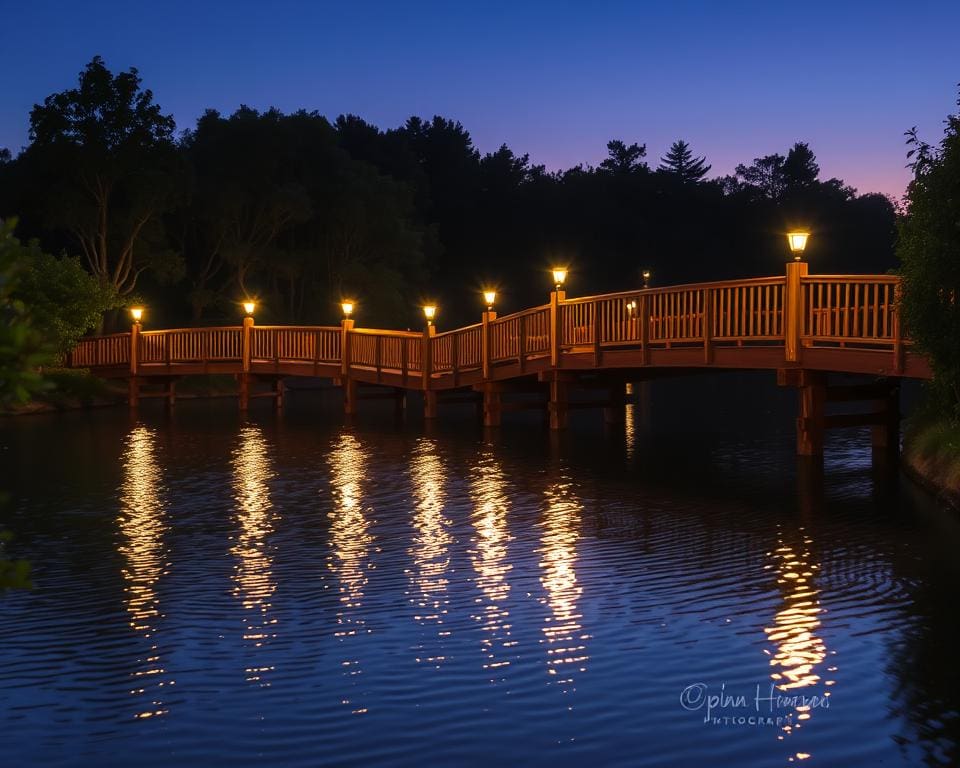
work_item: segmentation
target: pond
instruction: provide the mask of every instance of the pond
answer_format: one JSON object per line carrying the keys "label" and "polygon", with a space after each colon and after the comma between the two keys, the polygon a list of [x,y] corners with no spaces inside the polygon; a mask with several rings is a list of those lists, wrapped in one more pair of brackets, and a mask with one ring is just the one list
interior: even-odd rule
{"label": "pond", "polygon": [[435,424],[423,423],[414,404],[401,422],[386,404],[364,402],[354,422],[346,425],[333,392],[292,392],[281,415],[262,402],[243,419],[232,400],[180,401],[171,413],[149,402],[134,416],[121,407],[0,421],[0,487],[9,492],[0,525],[14,534],[8,554],[32,561],[35,589],[0,594],[0,752],[9,765],[489,765],[718,766],[955,764],[960,698],[956,654],[960,524],[887,464],[873,461],[864,431],[831,434],[822,469],[793,455],[794,398],[766,376],[694,377],[642,385],[623,425],[604,427],[597,412],[579,412],[567,432],[550,434],[535,414],[508,414],[501,429],[483,431],[468,407],[449,407]]}

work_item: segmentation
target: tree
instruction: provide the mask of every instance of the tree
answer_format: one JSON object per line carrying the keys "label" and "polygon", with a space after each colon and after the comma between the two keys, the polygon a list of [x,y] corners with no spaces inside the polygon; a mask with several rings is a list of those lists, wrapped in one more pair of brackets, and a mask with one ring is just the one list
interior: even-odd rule
{"label": "tree", "polygon": [[13,294],[30,311],[33,327],[41,333],[61,360],[73,349],[82,336],[97,327],[104,313],[122,306],[123,302],[112,285],[100,283],[83,268],[79,258],[57,257],[43,252],[34,240],[26,246],[15,244],[14,249],[20,268],[18,284]]}
{"label": "tree", "polygon": [[701,181],[713,166],[705,164],[705,157],[694,158],[688,143],[682,140],[677,140],[671,146],[670,150],[661,160],[660,170],[674,175],[684,182],[695,183]]}
{"label": "tree", "polygon": [[786,187],[786,179],[784,173],[785,157],[779,154],[773,154],[767,156],[756,158],[750,166],[740,164],[735,167],[735,177],[741,188],[759,197],[777,201],[781,198]]}
{"label": "tree", "polygon": [[902,307],[909,334],[918,348],[929,356],[934,370],[933,387],[944,413],[952,420],[960,420],[960,313],[960,177],[960,114],[948,116],[943,138],[936,148],[919,139],[915,128],[907,132],[914,175],[906,194],[907,214],[900,221],[897,254],[902,264],[903,288]]}
{"label": "tree", "polygon": [[646,155],[646,145],[639,145],[635,143],[627,145],[622,140],[612,140],[607,143],[608,157],[600,163],[600,168],[604,171],[619,175],[624,175],[647,170],[649,166],[642,160]]}
{"label": "tree", "polygon": [[111,286],[121,295],[132,293],[141,274],[148,269],[175,275],[179,262],[166,246],[158,220],[172,192],[177,158],[172,138],[175,126],[172,116],[163,115],[150,90],[141,89],[141,79],[135,67],[114,76],[97,55],[80,74],[78,87],[50,95],[30,113],[30,144],[23,154],[24,177],[30,179],[33,204],[42,209],[46,226],[70,232],[88,268],[103,286]]}
{"label": "tree", "polygon": [[807,143],[798,142],[790,149],[782,166],[782,171],[784,183],[789,189],[807,189],[817,183],[820,170],[814,154],[810,149]]}

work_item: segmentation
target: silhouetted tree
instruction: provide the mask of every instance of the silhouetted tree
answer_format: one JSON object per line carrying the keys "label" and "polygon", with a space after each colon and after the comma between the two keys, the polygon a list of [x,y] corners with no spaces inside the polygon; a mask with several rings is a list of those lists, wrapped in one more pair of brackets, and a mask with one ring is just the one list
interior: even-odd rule
{"label": "silhouetted tree", "polygon": [[611,173],[623,175],[649,169],[643,159],[646,155],[646,145],[639,145],[635,143],[627,145],[622,140],[612,140],[607,143],[608,157],[600,163],[600,168]]}
{"label": "silhouetted tree", "polygon": [[791,149],[782,165],[782,175],[784,184],[789,188],[798,189],[809,188],[817,182],[820,170],[814,154],[810,149],[807,143],[798,142]]}
{"label": "silhouetted tree", "polygon": [[781,198],[786,187],[786,178],[784,172],[785,157],[777,153],[767,156],[756,158],[750,166],[742,164],[737,165],[735,169],[735,185],[731,191],[744,191],[756,197],[777,201]]}
{"label": "silhouetted tree", "polygon": [[48,96],[42,105],[35,105],[30,115],[30,143],[21,160],[28,204],[40,209],[47,228],[67,230],[73,237],[73,246],[79,248],[86,265],[102,284],[113,286],[121,296],[133,291],[141,274],[148,269],[176,274],[179,265],[176,256],[167,247],[159,219],[172,194],[177,158],[172,137],[175,125],[172,117],[163,115],[150,90],[143,90],[136,68],[113,76],[98,55],[81,72],[78,87]]}
{"label": "silhouetted tree", "polygon": [[705,157],[694,158],[688,143],[682,140],[677,140],[671,146],[670,150],[661,160],[659,170],[674,175],[682,181],[695,183],[701,181],[709,171],[712,166],[706,164]]}

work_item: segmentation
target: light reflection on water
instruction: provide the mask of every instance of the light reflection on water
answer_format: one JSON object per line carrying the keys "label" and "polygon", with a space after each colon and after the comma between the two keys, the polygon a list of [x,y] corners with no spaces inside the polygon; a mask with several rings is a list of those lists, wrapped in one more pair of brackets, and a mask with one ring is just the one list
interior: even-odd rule
{"label": "light reflection on water", "polygon": [[450,630],[444,625],[449,603],[447,592],[450,561],[449,548],[453,539],[449,531],[451,522],[445,515],[445,470],[439,456],[437,442],[431,438],[419,438],[410,459],[410,474],[414,498],[413,524],[415,531],[409,552],[412,563],[407,572],[412,588],[408,595],[414,610],[414,620],[423,626],[436,626],[432,637],[425,637],[416,649],[416,661],[440,667],[445,660],[442,641],[450,635]]}
{"label": "light reflection on water", "polygon": [[585,672],[588,655],[586,642],[589,638],[582,625],[582,614],[577,606],[584,589],[577,581],[577,545],[580,535],[582,505],[575,492],[572,478],[563,474],[546,489],[540,552],[541,583],[546,593],[542,601],[549,610],[542,629],[547,658],[547,670],[551,678],[551,683],[561,687],[565,693],[575,690],[576,674]]}
{"label": "light reflection on water", "polygon": [[166,574],[168,553],[164,540],[168,525],[165,513],[163,475],[156,451],[156,432],[143,425],[136,425],[127,436],[123,453],[123,479],[119,496],[120,514],[118,520],[121,538],[118,548],[126,563],[121,572],[126,583],[124,588],[130,629],[149,642],[148,650],[132,674],[136,687],[130,692],[139,699],[150,696],[149,704],[140,704],[135,716],[140,719],[166,714],[168,710],[164,700],[164,688],[176,684],[168,677],[161,658],[157,636],[162,618],[157,587],[158,581]]}
{"label": "light reflection on water", "polygon": [[330,480],[333,508],[328,514],[330,521],[330,554],[327,565],[337,578],[339,594],[336,616],[337,626],[334,633],[343,657],[340,663],[342,674],[348,678],[349,693],[341,698],[340,703],[349,707],[354,714],[364,714],[368,710],[354,699],[362,693],[361,677],[362,671],[354,640],[368,631],[363,614],[364,593],[368,580],[370,550],[374,538],[370,532],[371,522],[364,510],[363,493],[368,456],[361,442],[352,434],[344,432],[333,443],[327,457],[331,474]]}
{"label": "light reflection on water", "polygon": [[510,509],[507,484],[501,466],[494,453],[486,450],[480,454],[470,473],[471,496],[473,501],[472,519],[474,530],[470,555],[476,575],[476,582],[482,593],[476,600],[477,610],[474,617],[484,631],[480,646],[484,657],[483,668],[489,672],[492,681],[501,679],[510,663],[510,649],[516,646],[516,641],[512,638],[508,602],[511,588],[508,577],[512,567],[508,549],[511,538],[508,526],[508,516]]}
{"label": "light reflection on water", "polygon": [[[245,616],[244,643],[254,649],[254,658],[261,657],[263,648],[276,636],[278,620],[271,615],[271,600],[277,587],[270,548],[269,538],[278,522],[270,498],[270,482],[274,474],[266,440],[258,426],[247,424],[240,430],[239,441],[233,453],[234,490],[238,531],[232,553],[237,560],[234,569],[234,595],[240,600]],[[267,688],[270,684],[269,675],[275,668],[271,664],[256,662],[245,668],[246,680]]]}

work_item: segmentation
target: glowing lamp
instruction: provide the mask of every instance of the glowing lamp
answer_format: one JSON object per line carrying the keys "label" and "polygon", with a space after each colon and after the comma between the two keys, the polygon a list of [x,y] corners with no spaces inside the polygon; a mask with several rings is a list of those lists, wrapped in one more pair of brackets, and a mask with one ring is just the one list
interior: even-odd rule
{"label": "glowing lamp", "polygon": [[643,283],[645,288],[649,287],[650,280],[652,275],[651,270],[645,268],[642,272]]}
{"label": "glowing lamp", "polygon": [[141,322],[144,311],[142,307],[130,307],[130,313],[135,323]]}
{"label": "glowing lamp", "polygon": [[354,301],[350,300],[344,300],[341,304],[341,308],[345,318],[349,319],[354,310]]}
{"label": "glowing lamp", "polygon": [[809,236],[809,232],[803,231],[795,231],[787,233],[787,237],[790,249],[796,261],[800,261],[805,250]]}
{"label": "glowing lamp", "polygon": [[485,290],[483,293],[484,300],[487,306],[487,310],[492,311],[496,298],[496,291],[492,290]]}
{"label": "glowing lamp", "polygon": [[437,309],[435,305],[424,305],[423,308],[424,315],[427,321],[428,325],[431,324],[435,317]]}
{"label": "glowing lamp", "polygon": [[242,305],[245,313],[249,316],[253,316],[256,306],[255,302],[251,301],[245,301]]}
{"label": "glowing lamp", "polygon": [[552,268],[552,274],[556,288],[559,292],[563,285],[567,276],[567,268],[563,267]]}

